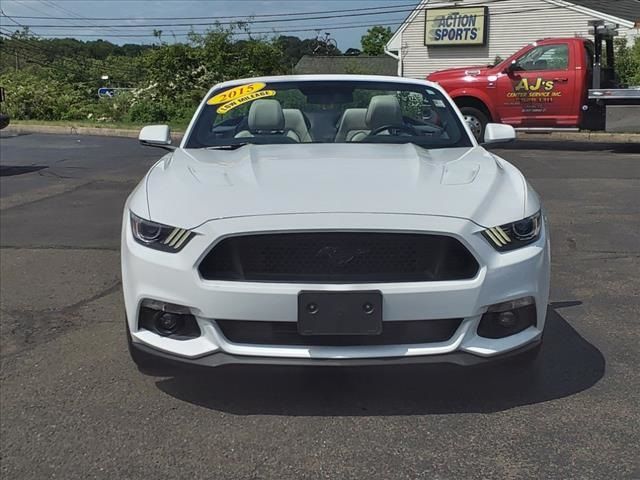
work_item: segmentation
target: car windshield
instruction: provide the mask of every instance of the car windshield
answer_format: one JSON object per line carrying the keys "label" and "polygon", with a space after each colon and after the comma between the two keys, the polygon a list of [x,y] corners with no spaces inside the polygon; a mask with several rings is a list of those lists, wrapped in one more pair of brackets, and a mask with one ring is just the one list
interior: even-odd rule
{"label": "car windshield", "polygon": [[199,114],[186,143],[186,148],[234,148],[248,143],[267,144],[324,143],[413,143],[426,148],[471,147],[472,142],[448,100],[436,89],[425,85],[399,82],[364,81],[306,81],[246,82],[214,91]]}

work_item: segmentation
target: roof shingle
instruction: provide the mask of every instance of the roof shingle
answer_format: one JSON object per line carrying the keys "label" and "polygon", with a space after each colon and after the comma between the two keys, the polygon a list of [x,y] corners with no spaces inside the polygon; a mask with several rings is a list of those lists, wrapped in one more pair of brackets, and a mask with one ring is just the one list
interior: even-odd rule
{"label": "roof shingle", "polygon": [[361,74],[384,75],[393,76],[397,75],[397,60],[385,55],[381,56],[314,56],[304,55],[298,62],[294,68],[294,73],[299,74]]}
{"label": "roof shingle", "polygon": [[633,22],[640,22],[640,0],[567,0],[575,5],[580,6],[625,20]]}

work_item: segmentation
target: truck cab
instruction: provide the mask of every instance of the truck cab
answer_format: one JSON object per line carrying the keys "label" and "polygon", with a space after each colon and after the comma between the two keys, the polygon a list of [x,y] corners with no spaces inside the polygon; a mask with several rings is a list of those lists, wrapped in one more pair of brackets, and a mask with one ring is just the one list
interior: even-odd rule
{"label": "truck cab", "polygon": [[450,69],[432,73],[426,78],[443,86],[459,107],[476,136],[481,139],[487,122],[500,122],[523,128],[574,128],[581,124],[583,111],[581,106],[585,104],[591,69],[591,62],[589,52],[593,52],[593,45],[589,40],[581,38],[557,38],[541,40],[528,45],[495,66],[484,66]]}

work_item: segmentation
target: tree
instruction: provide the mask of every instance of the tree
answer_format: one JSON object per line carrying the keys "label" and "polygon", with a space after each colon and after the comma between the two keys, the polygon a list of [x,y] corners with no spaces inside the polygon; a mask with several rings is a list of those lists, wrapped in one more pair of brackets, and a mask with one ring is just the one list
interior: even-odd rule
{"label": "tree", "polygon": [[362,52],[366,55],[382,55],[384,52],[384,47],[391,38],[393,34],[390,28],[381,26],[374,26],[368,30],[366,34],[361,37]]}

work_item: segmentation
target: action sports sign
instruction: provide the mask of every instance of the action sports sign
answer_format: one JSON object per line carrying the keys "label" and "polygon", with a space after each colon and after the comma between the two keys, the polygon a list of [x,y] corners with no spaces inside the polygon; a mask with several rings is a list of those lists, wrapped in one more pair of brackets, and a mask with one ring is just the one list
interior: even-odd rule
{"label": "action sports sign", "polygon": [[430,46],[485,45],[487,37],[487,27],[488,7],[468,7],[466,8],[442,8],[425,10],[425,45]]}

